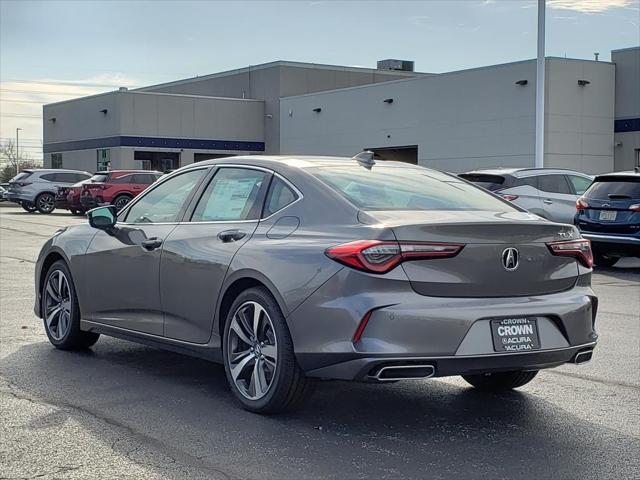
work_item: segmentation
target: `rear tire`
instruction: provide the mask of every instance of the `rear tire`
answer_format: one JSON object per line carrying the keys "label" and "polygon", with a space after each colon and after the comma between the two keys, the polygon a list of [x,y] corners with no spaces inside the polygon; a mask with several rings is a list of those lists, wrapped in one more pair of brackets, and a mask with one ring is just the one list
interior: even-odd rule
{"label": "rear tire", "polygon": [[47,272],[41,293],[42,302],[41,309],[45,331],[51,344],[58,349],[67,350],[85,349],[95,344],[99,338],[99,334],[80,330],[80,311],[76,292],[71,274],[65,262],[61,260],[54,262]]}
{"label": "rear tire", "polygon": [[462,377],[470,384],[479,390],[488,391],[504,391],[520,387],[528,383],[536,377],[538,371],[510,371],[506,372],[499,372],[487,374],[473,375],[463,375]]}
{"label": "rear tire", "polygon": [[124,195],[120,195],[115,198],[112,204],[116,207],[116,211],[119,211],[127,205],[132,199],[131,195],[127,195],[123,194]]}
{"label": "rear tire", "polygon": [[34,213],[37,209],[35,205],[31,203],[26,202],[22,202],[24,203],[21,203],[21,207],[27,212],[30,213]]}
{"label": "rear tire", "polygon": [[594,254],[594,262],[596,266],[601,267],[612,267],[618,262],[619,258],[595,251]]}
{"label": "rear tire", "polygon": [[262,287],[247,290],[241,293],[232,304],[226,319],[223,340],[223,354],[225,370],[229,386],[236,398],[245,409],[256,413],[269,414],[290,411],[300,406],[310,394],[314,383],[304,375],[295,358],[292,340],[283,315],[277,303],[268,290]]}
{"label": "rear tire", "polygon": [[55,209],[55,198],[53,194],[47,192],[39,194],[35,201],[35,205],[38,211],[42,214],[48,214],[52,213]]}

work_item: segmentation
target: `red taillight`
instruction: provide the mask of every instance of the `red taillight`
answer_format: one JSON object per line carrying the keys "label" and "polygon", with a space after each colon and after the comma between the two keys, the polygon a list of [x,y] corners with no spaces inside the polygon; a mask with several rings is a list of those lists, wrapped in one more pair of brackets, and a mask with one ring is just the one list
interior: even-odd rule
{"label": "red taillight", "polygon": [[498,193],[499,196],[508,201],[513,201],[519,198],[518,195]]}
{"label": "red taillight", "polygon": [[589,208],[589,205],[586,200],[582,197],[581,197],[576,200],[576,209],[579,210],[583,210]]}
{"label": "red taillight", "polygon": [[353,336],[352,341],[354,344],[358,342],[361,338],[371,317],[373,310],[369,310],[363,317],[360,322],[356,331]]}
{"label": "red taillight", "polygon": [[581,263],[590,269],[593,265],[593,253],[592,253],[590,241],[586,239],[579,239],[577,240],[562,241],[547,243],[547,246],[554,255],[563,256],[568,256],[576,258]]}
{"label": "red taillight", "polygon": [[640,212],[640,204],[634,204],[630,206],[629,209],[635,212]]}
{"label": "red taillight", "polygon": [[331,247],[325,251],[327,256],[343,264],[359,270],[374,273],[385,273],[393,269],[400,263],[406,260],[428,259],[452,257],[458,254],[464,246],[463,244],[452,244],[417,242],[404,242],[369,240],[359,240]]}

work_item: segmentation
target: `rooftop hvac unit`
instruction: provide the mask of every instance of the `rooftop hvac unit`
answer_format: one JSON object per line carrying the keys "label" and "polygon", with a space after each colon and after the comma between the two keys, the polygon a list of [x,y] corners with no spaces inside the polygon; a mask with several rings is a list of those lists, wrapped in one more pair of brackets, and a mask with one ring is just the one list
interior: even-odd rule
{"label": "rooftop hvac unit", "polygon": [[414,72],[414,63],[413,61],[393,59],[388,59],[384,60],[377,61],[377,70],[388,70]]}

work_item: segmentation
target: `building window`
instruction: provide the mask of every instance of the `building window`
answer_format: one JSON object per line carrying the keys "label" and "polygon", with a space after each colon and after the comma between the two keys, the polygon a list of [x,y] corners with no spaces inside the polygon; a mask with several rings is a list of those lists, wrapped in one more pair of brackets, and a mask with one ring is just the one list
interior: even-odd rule
{"label": "building window", "polygon": [[51,154],[51,168],[55,169],[59,169],[63,168],[63,166],[62,153],[53,153],[55,154]]}
{"label": "building window", "polygon": [[110,149],[97,149],[97,171],[105,171],[110,170],[111,166],[110,157]]}

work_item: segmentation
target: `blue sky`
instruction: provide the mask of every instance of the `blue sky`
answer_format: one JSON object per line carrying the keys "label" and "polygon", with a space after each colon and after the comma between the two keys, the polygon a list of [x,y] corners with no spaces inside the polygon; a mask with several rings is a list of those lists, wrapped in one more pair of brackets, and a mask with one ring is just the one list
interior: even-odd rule
{"label": "blue sky", "polygon": [[[372,67],[379,58],[398,58],[414,60],[418,71],[441,72],[532,58],[536,55],[536,0],[314,1],[140,1],[54,1],[0,0],[0,141],[15,136],[15,127],[21,127],[25,151],[38,158],[41,135],[41,104],[87,94],[111,90],[120,85],[133,87],[272,61],[277,59]],[[547,55],[590,59],[597,50],[601,60],[609,60],[609,50],[640,45],[640,0],[547,0]]]}

